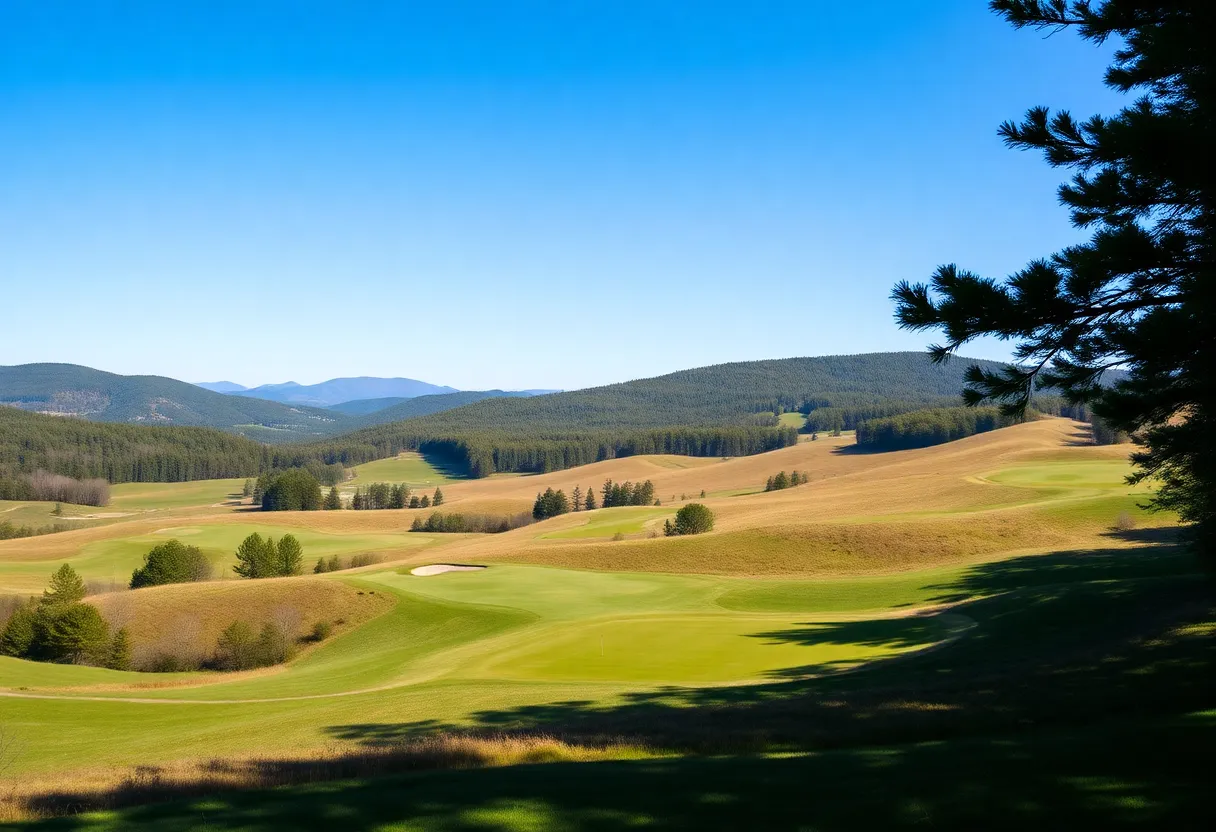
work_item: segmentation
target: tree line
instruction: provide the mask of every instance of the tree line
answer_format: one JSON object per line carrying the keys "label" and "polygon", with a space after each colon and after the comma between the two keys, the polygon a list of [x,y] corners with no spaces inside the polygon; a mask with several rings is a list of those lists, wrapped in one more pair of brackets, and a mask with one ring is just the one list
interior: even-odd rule
{"label": "tree line", "polygon": [[1015,423],[1019,419],[1002,415],[998,408],[953,407],[923,410],[885,418],[870,420],[857,425],[856,443],[863,448],[886,451],[926,447],[955,440]]}
{"label": "tree line", "polygon": [[526,513],[503,516],[473,513],[436,513],[429,515],[425,521],[419,516],[415,518],[410,530],[414,532],[445,533],[501,533],[533,523],[534,517]]}
{"label": "tree line", "polygon": [[55,474],[42,469],[38,469],[31,473],[0,479],[0,500],[58,502],[101,507],[107,505],[110,499],[110,485],[105,479],[93,478],[82,480],[60,474]]}

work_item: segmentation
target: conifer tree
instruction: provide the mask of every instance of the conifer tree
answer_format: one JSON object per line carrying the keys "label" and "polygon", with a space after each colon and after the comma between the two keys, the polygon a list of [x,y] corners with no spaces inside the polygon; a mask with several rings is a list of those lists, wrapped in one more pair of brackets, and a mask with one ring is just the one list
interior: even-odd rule
{"label": "conifer tree", "polygon": [[340,510],[342,507],[340,494],[336,486],[331,486],[325,500],[323,508],[326,510]]}
{"label": "conifer tree", "polygon": [[129,634],[127,628],[119,628],[115,634],[110,646],[106,666],[115,670],[130,670],[132,665],[131,648]]}
{"label": "conifer tree", "polygon": [[582,506],[583,502],[581,489],[579,486],[575,486],[572,492],[571,503],[572,511],[578,512],[578,511],[582,510]]}
{"label": "conifer tree", "polygon": [[237,548],[236,555],[237,562],[233,567],[234,572],[240,577],[252,579],[266,577],[272,574],[271,561],[274,554],[273,542],[269,538],[265,540],[256,532],[248,536]]}
{"label": "conifer tree", "polygon": [[65,563],[52,575],[48,587],[43,593],[42,604],[47,607],[64,607],[81,602],[86,594],[86,588],[84,582],[72,567]]}
{"label": "conifer tree", "polygon": [[[1216,181],[1211,174],[1211,148],[1216,146],[1215,49],[1212,42],[1214,6],[1210,0],[992,0],[990,7],[1015,27],[1054,31],[1071,29],[1095,44],[1118,42],[1104,82],[1118,93],[1139,95],[1114,116],[1076,120],[1069,112],[1033,107],[1021,123],[1005,122],[999,130],[1008,147],[1041,151],[1050,165],[1073,170],[1073,178],[1057,190],[1076,227],[1091,230],[1090,240],[1035,261],[1003,281],[987,279],[951,264],[940,266],[927,284],[899,283],[893,291],[899,325],[912,330],[940,329],[945,342],[930,347],[931,357],[941,362],[971,340],[990,335],[1014,341],[1016,364],[1003,370],[968,369],[963,397],[967,404],[996,401],[1008,416],[1026,412],[1034,390],[1049,386],[1062,390],[1069,403],[1086,403],[1114,429],[1134,435],[1143,448],[1132,457],[1138,467],[1133,482],[1152,477],[1160,484],[1151,502],[1197,524],[1197,543],[1208,554],[1216,553],[1216,347]],[[1113,384],[1105,383],[1104,372],[1118,366],[1128,375]]]}
{"label": "conifer tree", "polygon": [[590,511],[597,509],[595,492],[593,488],[588,488],[585,494],[584,501],[584,510]]}
{"label": "conifer tree", "polygon": [[303,561],[302,548],[297,539],[292,534],[285,534],[278,542],[276,548],[276,574],[280,576],[293,576],[301,573]]}
{"label": "conifer tree", "polygon": [[432,506],[437,507],[442,505],[444,501],[444,496],[440,488],[437,487],[432,498],[431,503]]}

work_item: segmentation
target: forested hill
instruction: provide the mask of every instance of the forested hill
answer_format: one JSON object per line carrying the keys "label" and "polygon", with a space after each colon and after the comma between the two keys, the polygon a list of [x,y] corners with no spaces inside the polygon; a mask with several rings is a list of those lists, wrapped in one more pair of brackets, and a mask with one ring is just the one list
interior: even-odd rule
{"label": "forested hill", "polygon": [[511,471],[548,471],[626,454],[655,453],[726,456],[761,452],[797,441],[792,429],[778,427],[776,413],[799,410],[810,414],[810,422],[825,414],[831,421],[818,427],[851,427],[861,420],[935,406],[958,405],[965,369],[973,363],[995,369],[999,363],[956,359],[939,366],[922,353],[909,352],[729,363],[596,388],[525,398],[492,398],[455,409],[366,428],[298,449],[301,459],[316,457],[349,465],[415,448],[452,455],[475,476]]}
{"label": "forested hill", "polygon": [[495,398],[411,421],[412,428],[444,432],[487,431],[526,434],[612,429],[742,423],[750,414],[831,408],[846,411],[869,411],[875,407],[915,409],[931,404],[959,404],[965,369],[975,362],[989,369],[1003,366],[997,362],[955,358],[944,364],[933,364],[923,351],[785,359],[722,364],[605,386],[525,398]]}
{"label": "forested hill", "polygon": [[133,424],[108,424],[32,413],[9,407],[0,407],[0,480],[42,469],[78,478],[102,477],[113,483],[186,481],[200,479],[255,476],[274,464],[272,448],[248,439],[209,428],[187,427],[155,427]]}
{"label": "forested hill", "polygon": [[[355,407],[363,402],[351,402],[331,408],[357,417],[351,421],[358,422],[358,427],[381,424],[448,411],[487,399],[508,397],[523,398],[530,397],[528,393],[491,390],[489,391],[462,391],[448,394],[430,395],[393,401],[386,407],[366,410]],[[365,402],[374,402],[378,400],[361,400]],[[362,417],[358,416],[358,410],[362,410]]]}
{"label": "forested hill", "polygon": [[0,404],[24,410],[64,416],[75,416],[95,421],[165,426],[206,426],[247,434],[265,441],[314,438],[349,429],[345,414],[255,399],[221,394],[191,384],[160,376],[124,376],[77,365],[48,363],[0,367]]}

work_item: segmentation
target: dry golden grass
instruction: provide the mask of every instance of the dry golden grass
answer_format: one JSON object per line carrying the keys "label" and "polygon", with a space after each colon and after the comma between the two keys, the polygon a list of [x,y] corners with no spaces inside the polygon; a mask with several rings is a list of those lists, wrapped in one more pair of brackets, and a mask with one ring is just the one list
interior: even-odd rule
{"label": "dry golden grass", "polygon": [[[1103,537],[1116,515],[1070,516],[1072,498],[984,480],[982,474],[1020,463],[1126,459],[1129,447],[1078,445],[1083,428],[1070,420],[1046,419],[926,449],[876,454],[857,453],[847,442],[819,440],[762,455],[716,462],[691,469],[662,471],[651,476],[664,502],[672,491],[691,495],[746,487],[779,470],[801,469],[811,474],[810,484],[778,492],[701,499],[717,514],[715,531],[692,539],[544,540],[539,535],[581,525],[586,519],[576,513],[491,538],[465,539],[445,547],[444,556],[474,562],[497,559],[550,565],[614,570],[746,575],[828,576],[886,572],[987,559],[1037,550],[1081,548],[1111,542]],[[588,482],[587,473],[614,463],[600,464],[523,480],[524,484],[570,487],[563,479]],[[647,461],[637,458],[634,471]]]}
{"label": "dry golden grass", "polygon": [[317,621],[342,622],[336,629],[342,632],[392,608],[393,600],[383,593],[368,593],[339,580],[309,576],[295,578],[232,580],[162,586],[91,596],[88,601],[98,607],[112,627],[127,627],[136,658],[162,650],[177,655],[209,655],[220,633],[235,620],[243,620],[256,627],[273,621],[291,635],[305,635]]}
{"label": "dry golden grass", "polygon": [[[696,571],[732,574],[820,574],[903,568],[1028,549],[1091,544],[1102,526],[1093,522],[1083,528],[1043,530],[1033,513],[1016,517],[1001,513],[1046,497],[1024,488],[985,481],[983,474],[1019,463],[1126,459],[1129,446],[1089,446],[1086,426],[1064,419],[1045,419],[930,448],[888,453],[858,453],[851,437],[825,438],[761,455],[721,460],[666,456],[615,459],[550,474],[459,481],[442,486],[447,501],[440,511],[510,514],[529,510],[536,493],[547,488],[599,487],[605,480],[652,480],[665,507],[682,494],[709,504],[718,517],[715,532],[694,542],[669,540],[583,541],[538,540],[539,535],[583,524],[586,515],[569,515],[497,536],[436,535],[429,546],[386,553],[386,560],[408,564],[438,559],[501,559],[597,568]],[[261,522],[334,534],[404,532],[417,516],[428,516],[434,509],[357,512],[278,512],[271,516],[225,505],[159,511],[120,523],[27,540],[0,542],[0,561],[52,560],[72,555],[88,542],[147,533],[188,520],[191,525]],[[759,488],[775,471],[795,469],[809,473],[811,483],[781,492],[718,497],[713,494]],[[948,513],[955,516],[935,521],[925,515]],[[851,526],[882,521],[870,530]]]}
{"label": "dry golden grass", "polygon": [[35,777],[13,780],[0,795],[0,822],[24,821],[113,809],[168,800],[199,799],[212,795],[282,786],[369,777],[408,771],[483,768],[524,764],[632,759],[657,755],[641,744],[615,739],[577,745],[548,735],[468,736],[449,734],[420,738],[377,747],[347,745],[331,747],[289,757],[273,758],[251,756],[185,760],[168,764],[73,771],[70,787],[65,787],[63,777]]}

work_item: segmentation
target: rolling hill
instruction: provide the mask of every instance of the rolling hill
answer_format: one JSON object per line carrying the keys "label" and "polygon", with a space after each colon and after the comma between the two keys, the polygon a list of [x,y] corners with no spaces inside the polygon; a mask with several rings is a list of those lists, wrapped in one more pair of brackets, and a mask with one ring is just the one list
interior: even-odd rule
{"label": "rolling hill", "polygon": [[77,365],[44,363],[0,367],[0,404],[45,414],[79,417],[95,421],[164,426],[194,426],[219,428],[239,433],[255,435],[260,439],[306,438],[330,435],[344,428],[345,415],[320,409],[220,394],[191,384],[160,376],[124,376]]}
{"label": "rolling hill", "polygon": [[326,407],[356,400],[391,397],[410,398],[420,396],[453,393],[458,391],[453,388],[407,378],[352,377],[331,379],[314,385],[302,385],[295,382],[262,385],[254,388],[231,391],[232,396],[262,399],[287,404],[317,407]]}
{"label": "rolling hill", "polygon": [[305,454],[351,465],[417,448],[442,453],[461,463],[476,477],[498,472],[548,472],[611,457],[644,453],[674,453],[701,456],[735,456],[769,450],[796,442],[793,427],[779,427],[775,412],[801,410],[813,419],[825,412],[844,428],[860,420],[934,406],[957,404],[966,368],[975,362],[990,369],[1002,366],[996,362],[962,359],[934,365],[926,354],[909,352],[739,362],[687,370],[652,378],[544,396],[488,398],[462,407],[367,427],[300,450]]}

